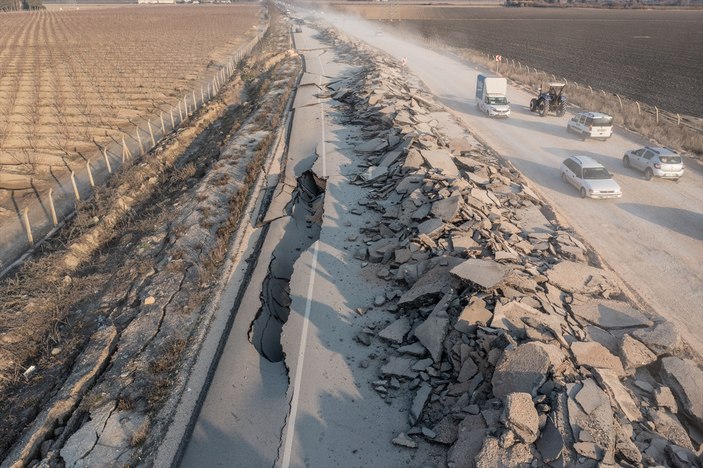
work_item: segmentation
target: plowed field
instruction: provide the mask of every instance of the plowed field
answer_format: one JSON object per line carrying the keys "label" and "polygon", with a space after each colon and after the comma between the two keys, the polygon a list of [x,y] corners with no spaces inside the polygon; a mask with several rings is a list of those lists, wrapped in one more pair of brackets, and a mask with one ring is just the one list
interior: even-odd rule
{"label": "plowed field", "polygon": [[560,77],[651,104],[668,111],[703,117],[703,102],[700,91],[703,81],[703,10],[628,10],[520,8],[478,8],[427,6],[367,6],[344,7],[358,12],[370,19],[401,19],[399,27],[429,37],[439,39],[451,46],[469,48],[492,54],[499,54]]}
{"label": "plowed field", "polygon": [[0,190],[23,187],[31,177],[34,188],[60,167],[64,167],[111,142],[120,141],[127,131],[134,133],[135,121],[141,117],[166,112],[187,94],[206,84],[233,53],[255,35],[261,9],[259,5],[195,6],[146,6],[142,5],[105,9],[91,9],[0,14]]}

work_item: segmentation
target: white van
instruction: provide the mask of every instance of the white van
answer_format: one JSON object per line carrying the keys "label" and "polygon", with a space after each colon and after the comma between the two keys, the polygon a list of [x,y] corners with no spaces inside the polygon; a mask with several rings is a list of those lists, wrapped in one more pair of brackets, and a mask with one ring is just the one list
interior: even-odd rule
{"label": "white van", "polygon": [[582,112],[575,115],[567,124],[567,131],[581,136],[584,140],[589,137],[605,140],[609,138],[612,134],[613,117],[604,113],[594,112]]}

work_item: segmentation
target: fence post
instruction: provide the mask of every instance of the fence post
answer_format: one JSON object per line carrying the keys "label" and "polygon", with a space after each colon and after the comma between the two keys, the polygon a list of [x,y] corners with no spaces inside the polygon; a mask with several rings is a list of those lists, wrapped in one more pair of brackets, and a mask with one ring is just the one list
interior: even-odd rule
{"label": "fence post", "polygon": [[163,116],[163,111],[161,111],[160,114],[160,118],[162,133],[162,137],[166,134],[164,121]]}
{"label": "fence post", "polygon": [[680,114],[677,113],[676,116],[677,114],[677,126],[681,124],[681,118]]}
{"label": "fence post", "polygon": [[139,127],[136,125],[135,124],[136,129],[136,133],[139,147],[140,151],[140,155],[142,155],[145,153],[143,145],[140,134]]}
{"label": "fence post", "polygon": [[23,218],[27,236],[30,246],[34,246],[33,235],[32,237],[31,227],[28,215],[28,207],[25,207],[23,211]]}
{"label": "fence post", "polygon": [[89,184],[90,182],[91,187],[95,187],[94,181],[92,173],[90,161],[86,161],[86,166],[89,179]]}
{"label": "fence post", "polygon": [[75,173],[72,169],[70,177],[74,193],[74,195],[77,201],[81,200],[80,199],[80,195],[75,178]]}
{"label": "fence post", "polygon": [[593,91],[593,90],[591,86],[590,85],[588,86],[591,93],[592,95]]}
{"label": "fence post", "polygon": [[54,226],[57,226],[58,222],[53,199],[53,188],[50,188],[48,193],[50,210],[51,211],[52,221]]}
{"label": "fence post", "polygon": [[148,127],[150,135],[151,140],[152,148],[156,146],[156,144],[153,131],[151,124],[150,119],[148,119]]}
{"label": "fence post", "polygon": [[132,158],[132,154],[125,142],[124,135],[122,138],[123,151],[122,154],[122,160],[123,164],[125,162],[125,158],[131,159]]}
{"label": "fence post", "polygon": [[659,110],[655,105],[656,121],[658,124],[659,122]]}
{"label": "fence post", "polygon": [[641,114],[641,109],[640,105],[638,101],[635,101],[636,105],[637,105],[638,113],[639,114]]}
{"label": "fence post", "polygon": [[193,111],[194,113],[197,109],[197,102],[195,92],[195,90],[192,91],[193,105]]}
{"label": "fence post", "polygon": [[616,96],[618,99],[620,106],[622,112],[623,110],[623,104],[621,99],[619,95],[617,93]]}
{"label": "fence post", "polygon": [[173,113],[173,108],[171,108],[170,111],[171,129],[175,129],[175,123]]}
{"label": "fence post", "polygon": [[203,105],[205,103],[204,92],[202,85],[200,90],[201,98],[201,105]]}
{"label": "fence post", "polygon": [[212,97],[210,89],[210,84],[209,82],[207,88],[208,100],[212,99]]}
{"label": "fence post", "polygon": [[187,100],[187,93],[184,97],[183,101],[184,103],[184,112],[186,116],[187,118],[189,114],[189,112]]}
{"label": "fence post", "polygon": [[106,164],[109,175],[110,174],[112,173],[112,170],[110,162],[108,157],[106,148],[103,149],[103,154]]}
{"label": "fence post", "polygon": [[178,103],[178,107],[180,119],[180,123],[184,122],[183,121],[183,114],[181,108],[181,102],[179,99]]}

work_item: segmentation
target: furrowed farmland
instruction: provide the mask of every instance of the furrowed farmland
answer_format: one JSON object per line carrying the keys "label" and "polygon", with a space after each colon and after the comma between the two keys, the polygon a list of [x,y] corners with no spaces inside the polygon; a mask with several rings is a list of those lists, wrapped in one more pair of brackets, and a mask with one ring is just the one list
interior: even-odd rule
{"label": "furrowed farmland", "polygon": [[97,9],[4,14],[0,16],[0,203],[6,202],[11,192],[15,201],[42,189],[62,171],[69,171],[86,164],[94,154],[121,143],[123,139],[133,143],[136,128],[142,128],[141,138],[148,139],[152,130],[145,120],[150,117],[159,134],[168,127],[172,128],[200,103],[212,93],[211,80],[237,50],[256,35],[261,9],[257,5],[198,6],[171,7],[145,6],[114,9]]}

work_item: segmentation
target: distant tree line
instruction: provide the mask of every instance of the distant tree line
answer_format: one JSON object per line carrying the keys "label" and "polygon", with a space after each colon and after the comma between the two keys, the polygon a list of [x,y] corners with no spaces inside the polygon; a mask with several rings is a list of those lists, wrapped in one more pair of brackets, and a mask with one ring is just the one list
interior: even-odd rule
{"label": "distant tree line", "polygon": [[44,7],[41,0],[0,0],[0,12],[11,11],[31,10],[35,10],[44,9]]}

